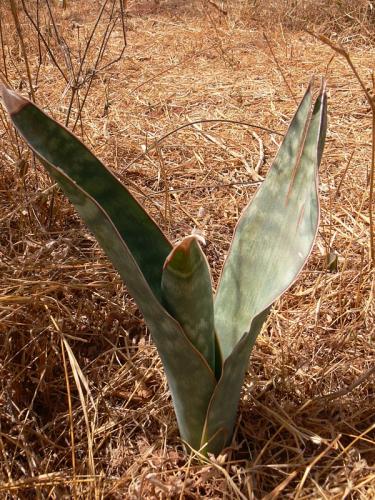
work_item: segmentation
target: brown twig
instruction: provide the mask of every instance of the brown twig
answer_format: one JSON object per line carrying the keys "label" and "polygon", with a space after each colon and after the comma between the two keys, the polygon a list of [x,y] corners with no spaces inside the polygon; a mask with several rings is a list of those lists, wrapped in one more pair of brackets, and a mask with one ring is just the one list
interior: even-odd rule
{"label": "brown twig", "polygon": [[208,123],[229,123],[233,124],[246,126],[262,130],[269,133],[278,135],[283,136],[281,132],[276,131],[269,128],[260,126],[252,123],[233,120],[227,119],[205,119],[201,120],[197,120],[192,122],[186,123],[178,127],[167,133],[161,137],[156,141],[146,148],[144,152],[143,152],[131,161],[126,167],[127,169],[144,157],[159,144],[163,141],[177,132],[187,127],[193,126],[197,124]]}
{"label": "brown twig", "polygon": [[375,365],[366,370],[360,377],[358,377],[355,381],[345,388],[322,396],[317,399],[331,400],[348,395],[350,393],[356,388],[369,379],[375,372]]}
{"label": "brown twig", "polygon": [[6,60],[5,51],[5,46],[3,32],[3,18],[1,12],[0,13],[0,39],[2,52],[2,56],[4,69],[4,75],[7,82],[8,80],[8,76]]}
{"label": "brown twig", "polygon": [[369,185],[369,212],[370,234],[370,260],[372,261],[372,265],[375,266],[375,244],[374,240],[375,236],[374,218],[373,214],[374,196],[375,157],[375,103],[359,73],[352,61],[349,52],[340,45],[333,42],[326,36],[306,30],[307,33],[328,46],[333,50],[344,58],[347,62],[354,75],[363,91],[372,113],[372,138],[371,163]]}
{"label": "brown twig", "polygon": [[17,32],[24,60],[29,86],[31,99],[35,102],[35,95],[32,80],[29,62],[22,31],[18,16],[17,8],[14,0],[9,0],[12,14]]}
{"label": "brown twig", "polygon": [[355,152],[355,150],[353,150],[350,155],[349,160],[348,158],[347,164],[342,175],[341,176],[339,183],[334,196],[335,198],[339,195],[342,185],[347,173],[351,163],[353,157]]}
{"label": "brown twig", "polygon": [[271,44],[265,32],[263,32],[263,36],[267,44],[272,56],[275,63],[278,69],[287,88],[295,103],[298,104],[298,102],[291,87],[278,60]]}
{"label": "brown twig", "polygon": [[225,16],[229,13],[224,9],[218,5],[212,0],[207,0],[208,4],[209,4],[217,10],[222,14]]}
{"label": "brown twig", "polygon": [[[38,21],[39,19],[39,8],[37,11],[37,23],[33,18],[27,8],[25,2],[25,0],[21,0],[23,10],[26,16],[29,20],[36,31],[38,36],[38,40],[41,40],[55,66],[58,70],[63,78],[67,83],[69,80],[65,73],[62,69],[50,47],[50,45],[44,36],[41,29]],[[39,4],[38,2],[37,6],[38,8]]]}

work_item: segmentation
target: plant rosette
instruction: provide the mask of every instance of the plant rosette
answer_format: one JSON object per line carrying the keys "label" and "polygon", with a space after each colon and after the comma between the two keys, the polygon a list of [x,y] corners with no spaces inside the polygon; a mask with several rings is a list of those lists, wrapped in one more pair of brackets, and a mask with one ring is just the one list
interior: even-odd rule
{"label": "plant rosette", "polygon": [[48,116],[34,104],[3,86],[1,91],[4,104],[16,129],[75,207],[121,276],[143,315],[162,360],[172,397],[181,436],[188,446],[203,453],[218,454],[231,442],[241,390],[251,350],[273,303],[296,279],[311,252],[319,223],[318,170],[325,142],[327,105],[324,87],[314,102],[310,84],[296,112],[267,176],[251,202],[244,210],[238,222],[216,292],[213,296],[210,270],[198,238],[191,235],[173,246],[157,225],[123,185],[76,136]]}

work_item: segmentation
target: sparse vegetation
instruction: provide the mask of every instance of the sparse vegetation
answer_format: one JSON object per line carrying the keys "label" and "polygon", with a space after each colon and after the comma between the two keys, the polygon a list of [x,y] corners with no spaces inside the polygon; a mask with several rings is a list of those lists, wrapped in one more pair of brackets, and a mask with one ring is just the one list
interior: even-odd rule
{"label": "sparse vegetation", "polygon": [[[174,242],[195,229],[204,234],[215,287],[237,219],[265,176],[306,82],[312,72],[328,79],[330,120],[326,149],[320,173],[321,225],[312,257],[297,283],[277,302],[254,349],[232,443],[218,459],[207,458],[204,465],[184,456],[166,383],[155,348],[137,310],[108,261],[69,205],[10,127],[2,110],[0,147],[1,257],[0,328],[1,332],[0,491],[5,498],[203,498],[373,498],[375,493],[374,354],[374,271],[370,261],[369,183],[371,167],[371,109],[345,59],[303,29],[325,36],[346,49],[365,82],[370,81],[374,54],[373,2],[318,2],[304,2],[196,1],[128,2],[126,16],[123,1],[65,3],[8,1],[0,3],[0,76],[4,84],[32,98],[58,121],[66,123],[109,165]],[[188,126],[169,136],[169,131],[206,117],[218,121]],[[224,119],[264,126],[266,130],[219,122]]]}

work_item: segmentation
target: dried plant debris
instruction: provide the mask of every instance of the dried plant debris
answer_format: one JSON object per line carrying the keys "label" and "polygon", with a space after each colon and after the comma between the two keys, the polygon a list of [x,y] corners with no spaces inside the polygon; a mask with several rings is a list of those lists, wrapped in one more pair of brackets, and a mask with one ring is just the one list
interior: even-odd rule
{"label": "dried plant debris", "polygon": [[[128,43],[122,58],[105,68],[120,55],[125,42],[119,2],[23,2],[35,21],[39,4],[38,25],[53,58],[19,2],[15,1],[37,104],[57,118],[75,131],[110,166],[174,241],[193,231],[203,235],[215,285],[238,217],[266,174],[295,108],[293,95],[300,96],[312,72],[328,80],[330,115],[325,154],[320,173],[321,225],[313,255],[296,285],[277,303],[255,347],[243,391],[233,443],[217,458],[185,458],[162,368],[142,318],[114,270],[70,206],[10,128],[1,108],[0,159],[0,334],[0,496],[11,499],[42,498],[178,498],[290,498],[309,499],[374,498],[375,490],[374,360],[375,356],[374,271],[369,262],[369,212],[368,179],[371,162],[371,111],[346,62],[304,31],[306,27],[343,45],[366,82],[370,81],[374,58],[372,17],[362,2],[323,2],[318,18],[303,1],[306,24],[297,24],[296,2],[229,2],[129,1],[124,21]],[[23,51],[9,5],[0,3],[0,77],[2,82],[31,98]],[[72,102],[72,81],[103,5],[103,15],[95,32],[80,86]],[[271,30],[256,17],[265,8],[280,9]],[[183,128],[154,146],[159,138],[189,122],[207,118],[219,121]],[[111,32],[97,71],[91,74],[103,40]],[[224,119],[257,124],[270,130],[219,122]],[[265,30],[273,55],[263,36]],[[322,14],[332,8],[331,18]],[[58,67],[68,76],[68,85]]]}

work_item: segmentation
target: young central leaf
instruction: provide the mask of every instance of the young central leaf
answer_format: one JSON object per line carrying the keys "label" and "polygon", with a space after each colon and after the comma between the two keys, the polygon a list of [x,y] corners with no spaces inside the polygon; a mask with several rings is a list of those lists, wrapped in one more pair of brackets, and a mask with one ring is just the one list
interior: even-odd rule
{"label": "young central leaf", "polygon": [[199,350],[213,370],[215,369],[215,347],[213,301],[210,270],[205,256],[195,236],[189,236],[176,245],[165,261],[162,277],[162,296],[165,306],[172,316],[179,322],[192,344]]}

